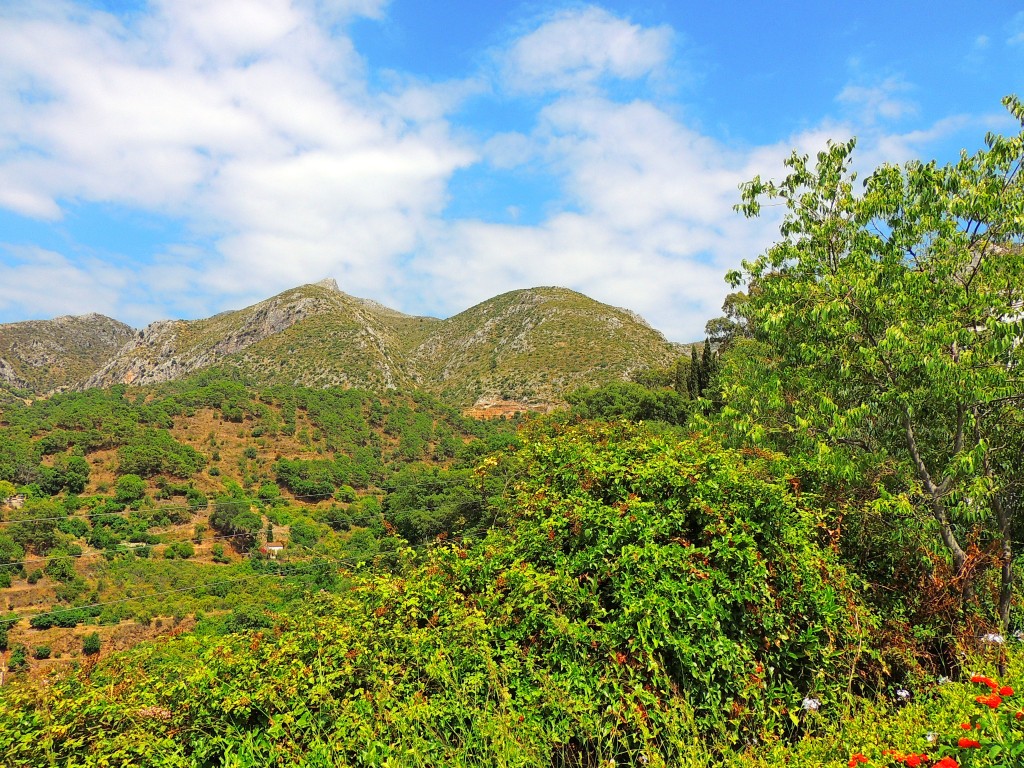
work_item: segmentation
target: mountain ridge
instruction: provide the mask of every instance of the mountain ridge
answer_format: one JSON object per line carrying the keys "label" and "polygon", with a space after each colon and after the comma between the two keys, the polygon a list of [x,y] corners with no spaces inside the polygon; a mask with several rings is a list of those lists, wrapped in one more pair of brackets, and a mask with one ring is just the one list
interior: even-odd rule
{"label": "mountain ridge", "polygon": [[[23,350],[41,322],[44,329],[69,325],[117,328],[103,336],[121,343],[91,343],[92,357],[80,353],[74,377],[63,377],[55,387],[45,387],[56,377],[24,377],[17,372],[32,369],[31,360],[0,354],[0,383],[41,394],[62,389],[154,384],[186,377],[212,367],[232,368],[254,383],[357,387],[378,391],[417,387],[462,406],[511,401],[534,407],[560,401],[564,390],[627,378],[636,369],[667,365],[682,353],[685,345],[673,344],[635,312],[602,303],[568,288],[548,286],[514,290],[490,298],[446,319],[408,315],[377,302],[346,294],[332,278],[290,289],[252,305],[196,320],[160,320],[137,330],[115,320],[97,315],[0,325],[0,349]],[[8,344],[7,336],[21,338],[21,346]],[[55,350],[69,345],[53,344]]]}

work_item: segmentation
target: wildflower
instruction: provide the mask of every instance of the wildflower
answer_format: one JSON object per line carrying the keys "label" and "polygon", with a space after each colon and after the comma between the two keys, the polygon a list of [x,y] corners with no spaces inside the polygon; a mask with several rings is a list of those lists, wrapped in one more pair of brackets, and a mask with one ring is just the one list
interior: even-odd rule
{"label": "wildflower", "polygon": [[970,739],[965,737],[961,737],[957,743],[959,748],[977,748],[981,746],[979,742],[973,739]]}
{"label": "wildflower", "polygon": [[819,699],[811,697],[805,697],[802,702],[802,708],[806,711],[817,711],[820,709],[821,703]]}
{"label": "wildflower", "polygon": [[960,728],[964,730],[971,730],[973,726],[969,723],[960,723]]}
{"label": "wildflower", "polygon": [[979,675],[974,675],[971,679],[972,683],[984,684],[990,688],[994,692],[998,691],[999,685],[995,681],[988,677]]}
{"label": "wildflower", "polygon": [[934,764],[932,768],[959,768],[959,764],[952,758],[947,756],[943,758]]}
{"label": "wildflower", "polygon": [[869,762],[868,758],[861,753],[856,753],[852,755],[848,763],[848,768],[855,768],[859,764],[865,764]]}
{"label": "wildflower", "polygon": [[1011,696],[1015,693],[1011,686],[1003,686],[998,691],[999,695],[1004,697]]}
{"label": "wildflower", "polygon": [[896,695],[901,701],[905,701],[909,699],[911,695],[909,690],[901,688],[896,691]]}
{"label": "wildflower", "polygon": [[1002,702],[1001,696],[993,692],[990,696],[980,696],[976,697],[976,702],[994,709],[998,707]]}
{"label": "wildflower", "polygon": [[919,755],[911,753],[904,758],[904,764],[910,768],[917,768],[929,760],[928,755],[923,753]]}
{"label": "wildflower", "polygon": [[999,645],[1005,642],[1003,635],[996,633],[987,633],[980,638],[981,643]]}

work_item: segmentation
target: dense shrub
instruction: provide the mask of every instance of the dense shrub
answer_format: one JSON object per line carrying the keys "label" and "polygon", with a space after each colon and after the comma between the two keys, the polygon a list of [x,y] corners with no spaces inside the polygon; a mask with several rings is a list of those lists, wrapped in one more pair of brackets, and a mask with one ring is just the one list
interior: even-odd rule
{"label": "dense shrub", "polygon": [[290,525],[290,541],[300,546],[310,548],[315,546],[319,540],[320,534],[316,525],[306,520],[297,520]]}
{"label": "dense shrub", "polygon": [[582,419],[626,419],[630,421],[660,421],[680,425],[685,424],[689,417],[691,404],[686,397],[671,389],[650,389],[640,384],[628,382],[615,382],[595,389],[584,388],[566,395],[573,414]]}
{"label": "dense shrub", "polygon": [[98,632],[93,632],[83,636],[82,646],[82,650],[85,655],[95,655],[99,653],[101,649],[101,641]]}

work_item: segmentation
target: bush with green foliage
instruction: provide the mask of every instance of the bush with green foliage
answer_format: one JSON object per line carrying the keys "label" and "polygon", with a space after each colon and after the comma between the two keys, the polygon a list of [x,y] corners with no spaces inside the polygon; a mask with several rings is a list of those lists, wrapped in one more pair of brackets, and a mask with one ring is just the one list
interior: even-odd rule
{"label": "bush with green foliage", "polygon": [[101,641],[98,632],[93,632],[83,636],[82,647],[82,652],[86,655],[95,655],[99,653],[101,649]]}
{"label": "bush with green foliage", "polygon": [[296,520],[291,524],[289,538],[290,542],[302,547],[310,548],[315,547],[320,537],[320,532],[317,526],[308,520],[304,519]]}
{"label": "bush with green foliage", "polygon": [[130,504],[145,497],[147,487],[143,478],[136,474],[128,473],[130,474],[124,474],[117,479],[115,487],[114,497],[116,501],[122,504]]}
{"label": "bush with green foliage", "polygon": [[224,625],[226,631],[234,633],[267,629],[274,626],[274,619],[264,610],[258,606],[244,605],[233,610],[226,619]]}
{"label": "bush with green foliage", "polygon": [[75,559],[65,551],[59,550],[54,550],[45,567],[45,573],[49,576],[61,582],[67,582],[76,578],[77,574],[75,568]]}
{"label": "bush with green foliage", "polygon": [[583,388],[568,394],[566,398],[574,415],[582,419],[601,419],[605,420],[624,419],[631,421],[661,421],[682,426],[689,418],[691,405],[686,398],[672,389],[650,389],[638,383],[624,382],[615,382],[595,389]]}
{"label": "bush with green foliage", "polygon": [[487,514],[488,507],[482,480],[474,471],[467,469],[446,470],[433,466],[418,464],[409,464],[396,471],[386,484],[388,493],[383,502],[383,511],[386,520],[394,526],[402,537],[414,544],[421,544],[442,534],[463,535],[475,535],[480,533],[482,527],[492,520]]}
{"label": "bush with green foliage", "polygon": [[12,672],[19,672],[27,670],[29,666],[28,656],[29,656],[27,647],[22,644],[17,644],[11,651],[10,656],[7,661],[7,667]]}
{"label": "bush with green foliage", "polygon": [[177,558],[186,559],[193,557],[195,553],[195,549],[193,545],[190,541],[177,541],[171,543],[164,548],[163,555],[165,559],[173,559]]}

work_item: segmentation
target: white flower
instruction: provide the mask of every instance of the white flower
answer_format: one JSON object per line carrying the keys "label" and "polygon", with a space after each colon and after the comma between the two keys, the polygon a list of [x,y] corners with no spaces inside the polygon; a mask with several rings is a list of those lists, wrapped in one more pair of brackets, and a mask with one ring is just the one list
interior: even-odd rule
{"label": "white flower", "polygon": [[950,678],[946,676],[940,676],[938,679],[938,684],[941,685],[945,685],[951,682]]}
{"label": "white flower", "polygon": [[819,699],[811,697],[805,697],[802,702],[802,708],[807,711],[818,711],[821,705],[821,703]]}
{"label": "white flower", "polygon": [[901,688],[896,691],[896,696],[901,700],[905,701],[909,699],[911,695],[909,690]]}
{"label": "white flower", "polygon": [[934,732],[930,732],[925,735],[926,742],[931,743],[936,743],[938,739],[938,734]]}
{"label": "white flower", "polygon": [[1005,643],[1003,635],[996,633],[988,633],[979,638],[982,643],[999,645]]}

